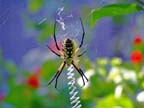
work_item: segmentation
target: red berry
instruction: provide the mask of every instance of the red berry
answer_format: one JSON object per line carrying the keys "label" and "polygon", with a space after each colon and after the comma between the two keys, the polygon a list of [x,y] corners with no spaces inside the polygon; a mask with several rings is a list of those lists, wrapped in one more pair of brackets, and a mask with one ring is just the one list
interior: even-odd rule
{"label": "red berry", "polygon": [[142,43],[142,39],[139,35],[135,37],[134,40],[134,44],[137,45],[141,44]]}
{"label": "red berry", "polygon": [[28,86],[30,86],[32,88],[37,89],[39,86],[39,80],[37,76],[33,75],[29,77],[27,81]]}
{"label": "red berry", "polygon": [[142,55],[141,51],[136,50],[131,53],[131,57],[130,58],[132,63],[137,64],[142,62]]}

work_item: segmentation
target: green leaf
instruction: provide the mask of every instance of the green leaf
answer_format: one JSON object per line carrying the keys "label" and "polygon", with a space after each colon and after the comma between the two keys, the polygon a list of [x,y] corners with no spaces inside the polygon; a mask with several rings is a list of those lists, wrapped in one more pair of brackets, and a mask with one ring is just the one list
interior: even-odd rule
{"label": "green leaf", "polygon": [[37,41],[41,43],[45,42],[53,33],[53,25],[49,22],[45,21],[41,23],[37,22],[34,21],[26,17],[24,17],[25,22],[25,26],[29,29],[35,30],[37,32],[38,36]]}
{"label": "green leaf", "polygon": [[130,98],[123,96],[122,96],[119,98],[115,98],[114,95],[110,95],[106,97],[99,101],[98,102],[96,108],[134,108],[133,104]]}
{"label": "green leaf", "polygon": [[114,83],[106,80],[106,78],[100,76],[100,75],[97,74],[93,76],[92,75],[91,79],[89,79],[90,84],[89,87],[82,92],[82,98],[89,99],[90,100],[91,99],[103,97],[114,92],[115,87]]}
{"label": "green leaf", "polygon": [[28,8],[31,13],[35,13],[36,12],[41,8],[43,4],[43,0],[30,0],[30,2]]}
{"label": "green leaf", "polygon": [[92,62],[89,60],[90,59],[85,56],[80,58],[80,62],[79,63],[86,68],[86,70],[90,69],[94,69],[93,68]]}
{"label": "green leaf", "polygon": [[46,80],[50,80],[53,75],[57,72],[59,66],[57,66],[61,64],[58,63],[60,61],[57,61],[57,64],[55,61],[52,60],[50,61],[45,62],[42,66],[42,77]]}
{"label": "green leaf", "polygon": [[143,54],[144,52],[144,42],[140,43],[142,44],[135,45],[135,43],[132,48],[132,50],[138,50],[142,52]]}
{"label": "green leaf", "polygon": [[100,19],[106,16],[112,16],[123,15],[133,13],[138,11],[143,10],[143,8],[136,4],[111,4],[113,5],[108,5],[98,9],[93,10],[91,14],[92,14],[91,28],[92,27],[94,27],[95,23]]}
{"label": "green leaf", "polygon": [[6,102],[13,105],[14,106],[16,107],[14,108],[30,108],[30,103],[32,95],[33,92],[31,91],[23,85],[13,85],[15,86],[11,87],[9,92],[5,99],[5,103]]}
{"label": "green leaf", "polygon": [[6,67],[4,67],[11,75],[14,74],[14,76],[17,71],[17,68],[15,64],[13,62],[9,61],[8,61],[6,62],[5,62],[4,66]]}
{"label": "green leaf", "polygon": [[39,26],[39,28],[43,28],[42,29],[38,37],[38,41],[41,43],[45,42],[48,38],[49,37],[52,35],[53,31],[53,27],[49,24],[47,24],[44,28],[44,24],[43,26]]}

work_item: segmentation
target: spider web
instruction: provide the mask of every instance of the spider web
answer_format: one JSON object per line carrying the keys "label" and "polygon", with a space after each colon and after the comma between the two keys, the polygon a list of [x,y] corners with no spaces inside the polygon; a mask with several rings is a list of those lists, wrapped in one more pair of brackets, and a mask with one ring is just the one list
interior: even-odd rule
{"label": "spider web", "polygon": [[11,21],[12,22],[17,15],[18,14],[22,14],[18,11],[21,11],[22,8],[23,10],[25,3],[15,1],[14,3],[14,1],[6,0],[0,0],[0,30],[4,27]]}
{"label": "spider web", "polygon": [[8,6],[7,8],[1,5],[4,5],[2,4],[2,0],[0,0],[0,8],[4,8],[3,7],[7,9],[5,10],[0,9],[0,14],[1,12],[0,17],[0,29],[6,24],[9,18],[10,14],[9,15],[10,11],[10,8]]}

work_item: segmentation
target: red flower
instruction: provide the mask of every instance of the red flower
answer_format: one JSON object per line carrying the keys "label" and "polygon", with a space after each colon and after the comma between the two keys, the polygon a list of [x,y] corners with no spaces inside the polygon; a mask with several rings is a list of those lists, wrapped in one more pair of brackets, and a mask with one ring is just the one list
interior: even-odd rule
{"label": "red flower", "polygon": [[34,70],[33,71],[32,76],[31,74],[27,80],[26,79],[26,84],[32,88],[37,89],[39,86],[39,78],[42,72],[42,68],[39,67]]}
{"label": "red flower", "polygon": [[142,62],[142,53],[140,51],[136,50],[131,53],[131,57],[130,58],[132,63],[137,64]]}
{"label": "red flower", "polygon": [[30,86],[32,88],[37,89],[39,86],[39,81],[38,76],[34,75],[32,75],[28,78],[27,82],[28,86]]}
{"label": "red flower", "polygon": [[5,98],[5,96],[0,94],[0,101],[3,101]]}
{"label": "red flower", "polygon": [[142,43],[142,39],[138,34],[134,39],[134,44],[137,45],[141,44]]}

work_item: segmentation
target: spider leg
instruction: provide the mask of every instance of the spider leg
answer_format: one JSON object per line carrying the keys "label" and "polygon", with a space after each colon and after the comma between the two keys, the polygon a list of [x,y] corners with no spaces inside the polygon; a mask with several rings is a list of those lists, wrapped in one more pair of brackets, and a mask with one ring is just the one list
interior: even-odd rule
{"label": "spider leg", "polygon": [[81,76],[83,81],[83,85],[85,85],[84,77],[83,76],[76,65],[72,62],[72,64]]}
{"label": "spider leg", "polygon": [[88,78],[87,78],[82,70],[83,69],[79,69],[79,70],[86,79],[88,82]]}
{"label": "spider leg", "polygon": [[81,17],[80,20],[82,28],[83,33],[82,34],[82,38],[81,42],[79,46],[80,49],[83,44],[84,36],[85,36],[85,32],[83,24]]}
{"label": "spider leg", "polygon": [[57,53],[53,50],[47,45],[47,46],[51,52],[52,52],[58,56],[60,57],[60,54]]}
{"label": "spider leg", "polygon": [[75,64],[75,68],[78,70],[80,71],[78,72],[82,72],[81,73],[86,79],[88,82],[88,79],[85,75],[81,68],[79,67],[80,66],[75,63],[73,62],[72,62],[74,66]]}
{"label": "spider leg", "polygon": [[50,85],[59,73],[59,71],[57,71],[57,72],[54,76],[49,82],[48,85]]}
{"label": "spider leg", "polygon": [[[76,65],[73,61],[72,64],[76,69],[79,73],[81,75],[83,82],[85,86],[85,81],[84,81],[84,77],[86,78],[87,81],[88,81],[87,77],[84,74],[83,72],[82,69],[80,69],[78,65]],[[84,76],[84,77],[83,77]]]}
{"label": "spider leg", "polygon": [[80,57],[84,54],[85,54],[87,50],[85,50],[80,54],[77,56]]}
{"label": "spider leg", "polygon": [[59,72],[60,74],[63,69],[66,63],[64,61],[59,68],[57,72],[54,76],[50,81],[48,84],[49,85],[50,85],[56,77],[56,80],[58,75],[59,77]]}
{"label": "spider leg", "polygon": [[55,31],[56,27],[56,21],[55,19],[54,28],[54,34],[53,35],[56,46],[56,47],[59,51],[60,49],[57,42],[56,37]]}
{"label": "spider leg", "polygon": [[57,88],[57,82],[59,77],[61,73],[60,71],[56,77],[55,88]]}
{"label": "spider leg", "polygon": [[59,72],[57,76],[56,75],[56,79],[55,88],[57,88],[57,82],[60,75],[62,71],[66,64],[66,62],[63,62],[59,68],[58,70]]}

